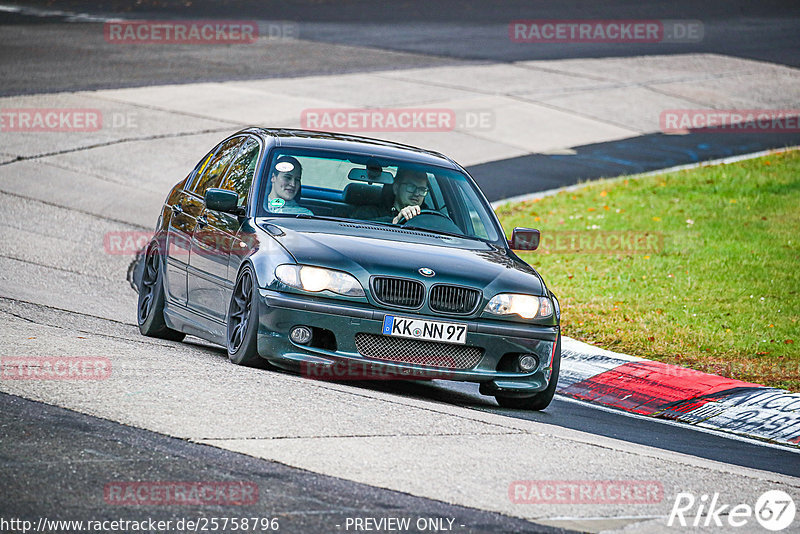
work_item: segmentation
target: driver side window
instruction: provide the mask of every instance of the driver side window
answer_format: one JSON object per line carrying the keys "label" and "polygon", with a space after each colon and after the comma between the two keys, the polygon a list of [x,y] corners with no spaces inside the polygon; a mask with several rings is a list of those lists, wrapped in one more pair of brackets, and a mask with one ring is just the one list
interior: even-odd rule
{"label": "driver side window", "polygon": [[257,166],[260,146],[256,138],[248,137],[242,146],[237,156],[230,165],[228,172],[223,182],[220,187],[227,190],[235,191],[239,196],[238,205],[243,206],[247,204],[250,189]]}
{"label": "driver side window", "polygon": [[236,137],[223,143],[213,156],[202,167],[198,173],[191,188],[191,192],[201,197],[205,195],[206,190],[210,188],[217,187],[229,165],[245,138],[241,137]]}

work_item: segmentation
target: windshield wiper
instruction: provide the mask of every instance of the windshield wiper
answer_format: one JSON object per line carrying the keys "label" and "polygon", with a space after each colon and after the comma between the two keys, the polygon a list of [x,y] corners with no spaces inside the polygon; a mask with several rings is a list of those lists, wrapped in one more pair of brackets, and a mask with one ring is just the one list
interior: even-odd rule
{"label": "windshield wiper", "polygon": [[476,236],[472,236],[464,234],[459,234],[438,230],[433,230],[414,226],[410,226],[406,225],[401,228],[428,232],[430,233],[465,239],[470,240],[474,240],[493,245],[495,244],[491,241],[481,237]]}
{"label": "windshield wiper", "polygon": [[406,225],[399,228],[405,229],[422,231],[442,235],[454,237],[471,239],[473,237],[462,234],[458,234],[450,232],[439,230],[434,230],[410,225]]}
{"label": "windshield wiper", "polygon": [[297,214],[293,214],[294,218],[303,219],[315,219],[319,220],[338,221],[342,220],[341,218],[331,217],[329,216],[311,215],[304,213],[299,213]]}
{"label": "windshield wiper", "polygon": [[483,242],[490,242],[477,236],[472,236],[439,230],[434,230],[415,226],[405,225],[403,226],[391,223],[376,221],[315,215],[311,215],[304,213],[297,214],[293,214],[294,218],[301,219],[314,219],[340,222],[343,221],[351,221],[360,225],[368,226],[372,225],[385,227],[402,230],[410,230],[421,231],[444,236],[473,240],[477,240]]}

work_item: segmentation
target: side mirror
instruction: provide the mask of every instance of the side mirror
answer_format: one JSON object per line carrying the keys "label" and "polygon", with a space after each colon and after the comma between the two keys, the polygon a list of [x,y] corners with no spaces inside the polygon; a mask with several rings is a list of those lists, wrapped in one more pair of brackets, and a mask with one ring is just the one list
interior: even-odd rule
{"label": "side mirror", "polygon": [[513,231],[510,245],[513,250],[528,251],[536,250],[540,243],[540,231],[537,229],[533,229],[517,227]]}
{"label": "side mirror", "polygon": [[216,188],[208,188],[205,193],[205,201],[206,207],[210,210],[218,211],[236,215],[240,215],[244,213],[244,209],[238,205],[238,194],[233,191]]}

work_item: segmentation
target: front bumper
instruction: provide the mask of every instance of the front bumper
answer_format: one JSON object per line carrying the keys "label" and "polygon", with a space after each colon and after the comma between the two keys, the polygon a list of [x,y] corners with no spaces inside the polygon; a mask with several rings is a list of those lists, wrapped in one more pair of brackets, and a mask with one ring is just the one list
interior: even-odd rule
{"label": "front bumper", "polygon": [[[559,327],[517,324],[486,320],[462,320],[452,317],[438,317],[418,315],[401,311],[377,309],[368,304],[352,303],[260,289],[258,339],[258,353],[272,364],[285,369],[296,371],[313,378],[346,380],[376,378],[417,379],[440,378],[481,383],[481,392],[490,395],[498,394],[523,397],[532,395],[547,388],[551,373],[554,351],[559,334]],[[383,319],[386,314],[432,320],[459,322],[468,326],[466,345],[483,348],[483,354],[478,363],[471,367],[455,369],[363,357],[357,349],[355,338],[358,333],[382,336]],[[289,337],[290,329],[301,325],[329,331],[335,335],[335,349],[296,344]],[[499,370],[503,356],[522,353],[535,354],[539,360],[539,366],[530,373]],[[365,375],[364,371],[379,366],[380,371]],[[513,356],[506,356],[505,363]]]}

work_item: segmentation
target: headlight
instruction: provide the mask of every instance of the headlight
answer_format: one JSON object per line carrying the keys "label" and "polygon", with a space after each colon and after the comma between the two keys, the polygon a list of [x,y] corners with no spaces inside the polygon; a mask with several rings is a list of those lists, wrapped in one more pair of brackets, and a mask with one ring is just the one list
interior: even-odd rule
{"label": "headlight", "polygon": [[515,314],[527,319],[531,319],[537,317],[546,317],[552,314],[553,309],[550,299],[546,297],[539,297],[528,295],[504,293],[505,294],[499,294],[492,298],[483,311],[497,315],[508,315]]}
{"label": "headlight", "polygon": [[344,272],[317,267],[285,264],[277,267],[275,271],[276,277],[286,285],[309,292],[318,292],[326,290],[342,295],[352,297],[365,297],[365,292],[356,278],[349,274]]}

